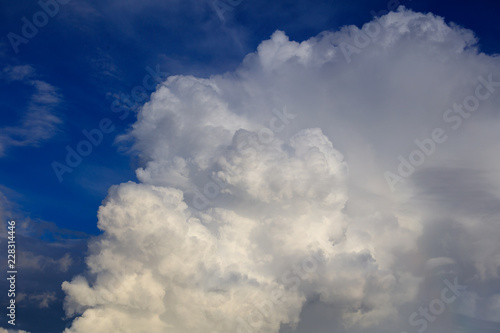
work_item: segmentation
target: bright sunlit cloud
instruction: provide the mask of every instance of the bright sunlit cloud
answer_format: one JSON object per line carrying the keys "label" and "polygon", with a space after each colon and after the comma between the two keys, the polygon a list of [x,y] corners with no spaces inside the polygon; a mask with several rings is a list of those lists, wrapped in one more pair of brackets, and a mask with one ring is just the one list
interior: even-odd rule
{"label": "bright sunlit cloud", "polygon": [[[414,329],[441,331],[448,317],[433,322],[446,309],[480,319],[499,321],[499,291],[490,286],[498,283],[500,263],[499,230],[495,224],[500,216],[498,201],[500,193],[498,146],[499,134],[500,81],[499,58],[478,52],[474,33],[431,14],[418,13],[402,8],[360,27],[348,26],[338,31],[326,31],[300,43],[290,40],[284,31],[277,31],[247,56],[237,70],[205,79],[181,75],[170,77],[157,88],[131,128],[119,141],[131,143],[131,150],[139,156],[142,164],[135,172],[139,181],[113,186],[98,212],[98,226],[104,233],[91,242],[86,272],[63,284],[66,315],[77,316],[65,333],[112,332],[283,332],[293,327],[302,332],[393,332]],[[428,316],[418,312],[419,306],[428,308]],[[319,309],[314,320],[309,314],[311,309]]]}

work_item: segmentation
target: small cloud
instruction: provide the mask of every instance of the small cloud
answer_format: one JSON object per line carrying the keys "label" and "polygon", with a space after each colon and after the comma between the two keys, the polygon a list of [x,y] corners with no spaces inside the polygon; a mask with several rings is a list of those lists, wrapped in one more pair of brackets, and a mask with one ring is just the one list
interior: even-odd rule
{"label": "small cloud", "polygon": [[61,272],[67,272],[69,268],[73,262],[70,254],[66,253],[64,256],[59,259],[55,259],[47,256],[42,255],[38,255],[32,252],[28,251],[19,251],[20,262],[19,267],[41,271],[43,271],[49,268],[52,269],[56,269]]}
{"label": "small cloud", "polygon": [[3,71],[5,81],[18,81],[35,89],[28,103],[28,107],[19,124],[14,126],[7,126],[0,129],[0,157],[4,155],[7,148],[11,147],[32,146],[38,146],[44,141],[49,139],[54,136],[57,131],[57,125],[61,124],[62,120],[54,114],[54,110],[61,102],[61,97],[56,88],[48,83],[40,80],[32,79],[35,70],[29,65],[23,65],[21,66],[6,66]]}
{"label": "small cloud", "polygon": [[68,253],[66,253],[62,258],[58,260],[59,268],[61,272],[67,272],[69,267],[72,265],[73,261],[70,254]]}
{"label": "small cloud", "polygon": [[55,292],[45,292],[43,293],[29,296],[29,300],[33,301],[38,303],[38,307],[41,308],[48,308],[50,304],[50,303],[54,302],[57,298],[56,297]]}
{"label": "small cloud", "polygon": [[0,333],[31,333],[23,330],[10,330],[9,328],[9,330],[2,328],[0,328]]}
{"label": "small cloud", "polygon": [[6,76],[7,79],[13,81],[21,81],[29,77],[34,73],[34,69],[29,65],[21,65],[17,66],[8,66],[4,68],[3,72]]}

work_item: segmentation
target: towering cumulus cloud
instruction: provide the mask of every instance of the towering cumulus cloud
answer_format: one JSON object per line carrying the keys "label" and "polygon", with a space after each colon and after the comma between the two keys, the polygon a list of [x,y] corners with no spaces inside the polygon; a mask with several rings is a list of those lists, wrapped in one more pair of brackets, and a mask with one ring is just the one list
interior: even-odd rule
{"label": "towering cumulus cloud", "polygon": [[[187,76],[170,76],[151,96],[130,132],[120,139],[131,141],[143,164],[136,172],[140,183],[129,182],[112,187],[99,210],[99,227],[104,233],[89,244],[88,271],[64,284],[66,313],[76,317],[66,333],[137,332],[289,332],[382,332],[413,329],[431,332],[453,324],[452,312],[491,321],[500,321],[498,302],[500,292],[491,288],[499,278],[500,254],[498,243],[499,192],[498,143],[499,136],[500,74],[498,58],[477,52],[474,34],[431,14],[415,13],[402,8],[360,28],[349,26],[337,32],[326,32],[298,44],[278,30],[247,57],[236,71],[204,79]],[[446,302],[435,300],[441,287],[451,283],[453,288],[444,292]],[[428,307],[433,321],[418,313],[419,307]],[[451,291],[462,295],[451,302]]]}

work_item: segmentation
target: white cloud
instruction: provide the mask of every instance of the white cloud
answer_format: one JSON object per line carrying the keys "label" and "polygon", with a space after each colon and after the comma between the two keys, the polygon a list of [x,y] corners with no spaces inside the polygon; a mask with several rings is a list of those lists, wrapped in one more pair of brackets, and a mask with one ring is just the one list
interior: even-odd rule
{"label": "white cloud", "polygon": [[23,330],[15,330],[0,328],[0,333],[30,333]]}
{"label": "white cloud", "polygon": [[4,74],[5,74],[7,79],[13,81],[21,81],[30,76],[34,73],[34,70],[32,66],[28,65],[19,65],[17,66],[6,66],[3,70]]}
{"label": "white cloud", "polygon": [[59,259],[55,259],[51,257],[47,256],[40,255],[29,251],[19,251],[20,262],[18,266],[23,268],[27,268],[37,270],[44,270],[49,268],[56,269],[60,272],[67,272],[69,267],[72,265],[72,259],[70,253],[65,253],[64,256]]}
{"label": "white cloud", "polygon": [[[441,278],[452,272],[460,277],[460,282],[481,284],[498,279],[499,233],[494,223],[500,212],[494,204],[500,195],[497,149],[500,91],[482,102],[480,109],[466,118],[462,129],[454,131],[443,118],[443,112],[475,92],[479,75],[500,82],[499,59],[477,52],[474,33],[454,25],[447,25],[440,17],[401,10],[380,18],[381,31],[347,63],[340,45],[354,41],[360,30],[348,26],[337,32],[326,32],[298,44],[278,30],[233,72],[205,79],[175,75],[162,84],[141,111],[130,133],[121,139],[131,139],[144,164],[136,171],[140,184],[130,182],[113,187],[99,211],[99,227],[104,234],[91,243],[87,274],[64,284],[67,315],[81,314],[65,332],[276,332],[297,324],[306,310],[320,303],[331,310],[314,323],[325,331],[374,332],[408,328],[407,308],[411,312],[435,298],[423,281]],[[398,157],[415,149],[414,139],[425,139],[435,127],[442,127],[450,138],[393,194],[384,179],[384,171],[398,168]],[[496,302],[492,300],[490,313],[496,313]],[[456,263],[452,271],[445,267]]]}
{"label": "white cloud", "polygon": [[[40,293],[27,296],[29,300],[36,303],[39,309],[40,308],[48,308],[50,304],[56,300],[56,297],[55,292],[42,292],[44,293]],[[23,295],[23,299],[24,298],[28,295]]]}
{"label": "white cloud", "polygon": [[20,124],[13,126],[5,126],[0,129],[0,157],[4,155],[7,148],[18,146],[37,146],[42,142],[52,137],[56,133],[58,125],[62,123],[61,119],[54,113],[54,108],[60,104],[62,98],[55,87],[43,81],[34,78],[34,69],[28,65],[21,65],[19,66],[6,66],[3,70],[3,79],[12,82],[18,81],[34,89],[34,91],[28,103],[26,111],[18,122]]}

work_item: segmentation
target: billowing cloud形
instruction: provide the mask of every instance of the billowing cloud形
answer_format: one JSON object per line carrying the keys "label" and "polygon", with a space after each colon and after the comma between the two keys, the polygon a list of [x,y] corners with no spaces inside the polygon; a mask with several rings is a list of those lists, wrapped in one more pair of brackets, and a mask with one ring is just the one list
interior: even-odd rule
{"label": "billowing cloud\u5f62", "polygon": [[[129,182],[112,187],[99,210],[99,227],[104,233],[89,244],[88,271],[62,286],[66,294],[65,308],[68,316],[77,316],[66,332],[285,332],[295,328],[301,332],[381,332],[423,329],[430,333],[454,326],[453,314],[500,323],[498,279],[500,263],[498,228],[500,185],[498,156],[500,89],[499,57],[479,53],[474,33],[431,14],[417,13],[401,8],[359,28],[351,26],[335,32],[327,31],[300,43],[289,40],[284,31],[277,31],[246,58],[235,71],[203,79],[190,76],[172,76],[159,86],[141,110],[131,131],[120,139],[131,141],[143,164],[136,172],[140,183]],[[430,307],[432,320],[417,311],[421,307]]]}

